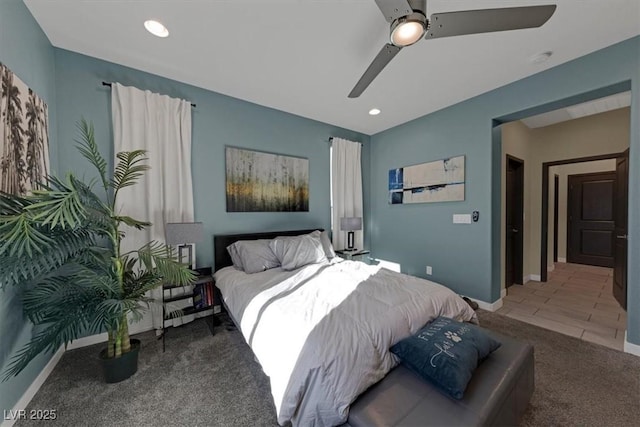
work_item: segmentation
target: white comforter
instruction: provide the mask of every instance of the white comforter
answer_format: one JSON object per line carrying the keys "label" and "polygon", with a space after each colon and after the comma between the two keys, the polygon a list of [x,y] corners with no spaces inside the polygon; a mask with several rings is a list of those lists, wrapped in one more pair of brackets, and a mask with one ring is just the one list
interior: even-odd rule
{"label": "white comforter", "polygon": [[477,321],[474,311],[458,296],[450,290],[436,283],[358,262],[346,261],[329,264],[313,264],[291,272],[275,269],[250,275],[228,266],[215,274],[216,283],[230,312],[265,372],[269,376],[279,425],[291,423],[295,426],[326,426],[339,425],[347,420],[349,406],[359,394],[384,377],[398,362],[388,349],[398,341],[414,333],[429,321],[439,316],[445,316],[464,321]]}

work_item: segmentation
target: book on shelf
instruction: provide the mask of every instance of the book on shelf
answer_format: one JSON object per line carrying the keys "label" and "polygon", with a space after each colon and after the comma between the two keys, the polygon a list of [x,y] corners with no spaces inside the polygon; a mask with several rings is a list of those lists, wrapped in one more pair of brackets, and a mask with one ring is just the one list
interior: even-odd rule
{"label": "book on shelf", "polygon": [[206,304],[205,297],[204,284],[197,284],[194,291],[193,301],[193,305],[195,309],[203,308]]}

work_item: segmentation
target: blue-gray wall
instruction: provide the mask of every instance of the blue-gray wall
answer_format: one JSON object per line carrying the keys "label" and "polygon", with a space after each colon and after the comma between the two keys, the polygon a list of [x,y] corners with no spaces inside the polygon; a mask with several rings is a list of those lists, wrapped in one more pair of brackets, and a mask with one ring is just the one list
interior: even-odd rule
{"label": "blue-gray wall", "polygon": [[[500,250],[500,142],[492,128],[493,120],[551,104],[561,104],[564,99],[574,99],[585,93],[596,93],[603,88],[615,85],[632,89],[631,121],[629,207],[628,341],[640,345],[640,262],[640,194],[640,36],[610,47],[383,132],[371,137],[370,204],[371,246],[375,256],[401,263],[403,271],[425,277],[425,265],[433,266],[433,278],[461,293],[488,302],[496,301],[500,294],[499,254]],[[390,169],[462,154],[466,155],[466,200],[461,202],[403,205],[388,205],[387,175]],[[475,210],[480,211],[480,222],[469,225],[452,225],[452,213],[469,213]]]}
{"label": "blue-gray wall", "polygon": [[[112,141],[110,88],[101,85],[102,81],[115,82],[188,100],[197,105],[192,111],[192,166],[194,190],[195,219],[204,223],[206,240],[197,245],[197,266],[211,265],[213,258],[212,234],[243,232],[268,231],[316,227],[330,228],[329,136],[339,136],[364,143],[363,164],[369,163],[368,136],[247,102],[108,62],[56,48],[56,89],[59,94],[57,106],[60,173],[71,169],[77,173],[90,168],[76,150],[73,141],[76,136],[76,123],[82,116],[94,123],[97,141],[104,156],[112,159],[113,145]],[[308,158],[310,171],[310,212],[288,213],[227,213],[225,203],[225,145],[229,145]]]}
{"label": "blue-gray wall", "polygon": [[[45,101],[49,108],[50,159],[53,169],[57,166],[56,143],[55,84],[54,49],[22,2],[18,0],[0,0],[0,61],[7,66]],[[12,288],[0,293],[0,373],[4,369],[13,352],[22,347],[30,338],[32,326],[22,315],[22,308]],[[0,410],[11,409],[50,359],[50,355],[41,355],[18,376],[6,382],[0,383]]]}

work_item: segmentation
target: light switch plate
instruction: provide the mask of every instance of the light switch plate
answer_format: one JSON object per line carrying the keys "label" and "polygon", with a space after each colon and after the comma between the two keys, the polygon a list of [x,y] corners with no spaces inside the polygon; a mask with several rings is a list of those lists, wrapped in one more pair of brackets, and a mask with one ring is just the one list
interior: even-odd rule
{"label": "light switch plate", "polygon": [[453,223],[456,224],[471,224],[471,215],[469,214],[454,214],[453,217]]}

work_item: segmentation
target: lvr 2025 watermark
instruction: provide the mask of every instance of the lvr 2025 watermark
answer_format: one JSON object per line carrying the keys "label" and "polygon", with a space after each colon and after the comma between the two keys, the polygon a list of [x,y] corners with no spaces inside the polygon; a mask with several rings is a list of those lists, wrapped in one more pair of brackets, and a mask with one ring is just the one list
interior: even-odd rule
{"label": "lvr 2025 watermark", "polygon": [[3,417],[4,420],[57,420],[57,409],[35,409],[31,410],[19,409],[17,410],[4,410]]}

